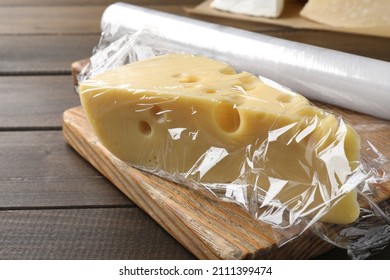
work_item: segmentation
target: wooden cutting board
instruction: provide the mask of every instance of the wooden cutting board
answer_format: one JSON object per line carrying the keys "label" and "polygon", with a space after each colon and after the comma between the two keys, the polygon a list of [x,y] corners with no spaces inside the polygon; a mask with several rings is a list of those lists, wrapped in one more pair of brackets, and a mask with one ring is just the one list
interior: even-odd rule
{"label": "wooden cutting board", "polygon": [[[256,221],[236,204],[219,201],[208,194],[193,190],[131,167],[118,159],[102,146],[89,127],[81,106],[67,110],[63,115],[63,131],[65,139],[73,148],[135,203],[146,212],[177,240],[196,256],[201,259],[308,259],[327,252],[332,246],[308,231],[296,239],[281,247],[276,246],[280,241],[269,226]],[[387,156],[390,157],[390,148],[388,144],[390,137],[390,123],[345,110],[327,106],[328,110],[338,112],[351,123],[356,125],[357,130],[366,137]],[[390,198],[390,182],[379,188],[376,197],[378,202],[384,201]],[[328,230],[333,231],[331,225]]]}

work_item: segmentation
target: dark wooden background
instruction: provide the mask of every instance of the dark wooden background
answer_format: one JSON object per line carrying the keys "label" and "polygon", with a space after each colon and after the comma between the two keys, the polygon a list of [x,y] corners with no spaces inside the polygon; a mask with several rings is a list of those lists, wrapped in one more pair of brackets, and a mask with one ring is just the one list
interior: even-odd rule
{"label": "dark wooden background", "polygon": [[[64,142],[61,130],[61,115],[64,110],[79,105],[79,100],[74,91],[70,74],[70,66],[73,61],[89,57],[100,36],[100,19],[105,7],[116,1],[102,0],[0,0],[0,217],[0,259],[194,259],[191,254],[121,193],[68,146]],[[390,61],[390,39],[320,31],[296,30],[284,27],[197,16],[196,18],[228,25],[295,41],[307,43],[383,60]],[[202,2],[198,0],[132,0],[127,2],[165,11],[188,16],[183,10],[184,6],[190,7]],[[348,258],[343,250],[336,249],[320,257],[324,259],[343,259]],[[381,254],[375,255],[373,259],[390,259],[390,249],[386,248]]]}

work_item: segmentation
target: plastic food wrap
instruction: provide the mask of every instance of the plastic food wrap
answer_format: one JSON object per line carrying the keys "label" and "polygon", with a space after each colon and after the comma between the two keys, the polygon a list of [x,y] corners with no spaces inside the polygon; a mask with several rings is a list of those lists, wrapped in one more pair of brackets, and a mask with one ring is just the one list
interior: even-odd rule
{"label": "plastic food wrap", "polygon": [[[113,154],[137,167],[199,190],[207,190],[217,198],[239,204],[256,219],[271,225],[276,235],[282,236],[280,246],[295,238],[307,230],[311,230],[330,243],[348,250],[350,257],[357,259],[367,257],[389,244],[389,206],[375,204],[374,199],[380,185],[388,180],[389,161],[368,142],[357,135],[354,129],[340,118],[313,106],[303,97],[264,78],[258,78],[246,72],[236,73],[226,64],[215,62],[213,70],[196,66],[196,61],[182,64],[186,70],[180,70],[180,63],[175,62],[175,68],[162,68],[160,57],[172,56],[194,58],[195,56],[177,53],[170,43],[152,35],[151,30],[141,30],[133,34],[126,35],[111,43],[103,38],[81,76],[80,95],[89,120],[99,139]],[[127,64],[124,69],[115,69]]]}

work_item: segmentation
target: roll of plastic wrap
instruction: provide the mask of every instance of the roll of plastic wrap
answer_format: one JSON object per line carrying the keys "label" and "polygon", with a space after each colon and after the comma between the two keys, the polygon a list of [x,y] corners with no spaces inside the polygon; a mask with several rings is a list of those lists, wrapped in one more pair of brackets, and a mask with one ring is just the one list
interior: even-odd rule
{"label": "roll of plastic wrap", "polygon": [[390,120],[390,63],[355,55],[276,38],[269,36],[220,25],[205,22],[122,3],[115,3],[107,8],[103,15],[101,25],[103,32],[112,35],[113,40],[126,34],[146,28],[152,29],[178,50],[185,50],[196,54],[200,54],[224,61],[232,65],[237,69],[244,70],[271,79],[305,96],[310,99],[332,104],[374,116]]}

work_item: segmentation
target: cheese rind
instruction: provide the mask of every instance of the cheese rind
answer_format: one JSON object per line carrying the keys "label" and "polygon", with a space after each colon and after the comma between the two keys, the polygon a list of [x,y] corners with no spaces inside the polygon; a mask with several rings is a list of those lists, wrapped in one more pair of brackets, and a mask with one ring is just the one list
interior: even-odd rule
{"label": "cheese rind", "polygon": [[210,5],[213,8],[220,10],[239,14],[243,14],[253,16],[275,17],[279,17],[282,12],[284,5],[284,0],[213,0]]}
{"label": "cheese rind", "polygon": [[[258,78],[246,72],[237,73],[226,64],[203,57],[175,54],[171,54],[136,62],[96,76],[82,83],[80,87],[80,97],[89,122],[101,142],[117,157],[136,166],[163,170],[171,174],[180,173],[200,182],[213,183],[230,183],[256,172],[257,179],[253,186],[272,204],[278,203],[304,216],[312,216],[323,211],[328,212],[321,220],[336,223],[349,223],[355,220],[359,214],[355,190],[348,190],[349,194],[343,197],[340,189],[359,162],[359,137],[351,127],[339,122],[335,117],[312,105],[303,96],[287,91],[281,91],[265,84]],[[343,211],[330,209],[337,197]],[[283,188],[279,190],[280,182],[284,182]]]}
{"label": "cheese rind", "polygon": [[300,15],[309,19],[325,24],[336,27],[359,28],[364,28],[383,27],[388,26],[390,29],[390,2],[387,0],[315,0],[309,0],[300,13]]}

